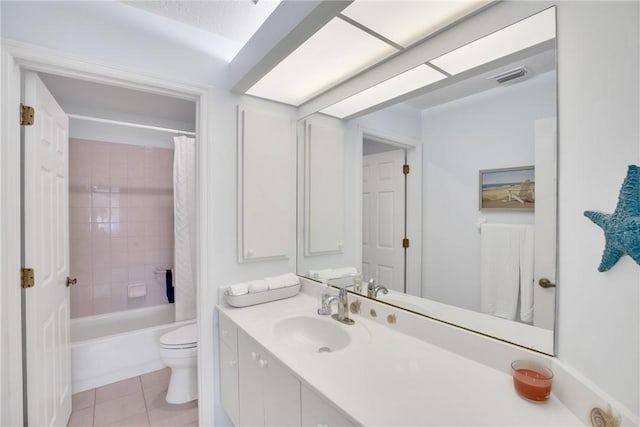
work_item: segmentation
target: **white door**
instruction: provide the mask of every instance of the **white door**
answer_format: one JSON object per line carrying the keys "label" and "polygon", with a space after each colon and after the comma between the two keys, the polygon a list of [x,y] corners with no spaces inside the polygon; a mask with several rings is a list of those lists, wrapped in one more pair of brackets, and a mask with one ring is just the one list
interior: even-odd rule
{"label": "white door", "polygon": [[539,284],[540,279],[545,278],[549,279],[554,285],[556,281],[556,231],[557,209],[557,165],[556,118],[548,118],[534,121],[535,147],[535,247],[534,280],[534,301],[533,324],[538,327],[553,330],[555,315],[555,303],[556,287],[542,288]]}
{"label": "white door", "polygon": [[36,74],[29,72],[25,74],[24,103],[35,108],[34,125],[24,127],[24,232],[25,266],[35,270],[35,286],[25,290],[26,361],[28,424],[32,426],[66,426],[71,410],[71,392],[69,333],[70,312],[69,307],[69,290],[66,285],[69,267],[68,208],[68,118]]}
{"label": "white door", "polygon": [[362,267],[363,279],[367,280],[374,278],[377,284],[397,291],[404,292],[404,262],[405,250],[402,245],[405,234],[405,176],[402,170],[405,159],[404,149],[390,151],[363,156],[363,263]]}

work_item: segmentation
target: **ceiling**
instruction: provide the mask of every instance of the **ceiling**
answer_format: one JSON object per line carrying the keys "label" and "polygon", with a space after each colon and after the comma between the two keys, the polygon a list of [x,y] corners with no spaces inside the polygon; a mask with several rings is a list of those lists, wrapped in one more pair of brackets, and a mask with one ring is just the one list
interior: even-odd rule
{"label": "ceiling", "polygon": [[236,42],[241,46],[245,44],[279,4],[281,0],[226,0],[204,1],[122,1],[124,4],[189,25]]}
{"label": "ceiling", "polygon": [[[487,6],[491,0],[443,1],[383,1],[355,0],[312,35],[245,92],[250,95],[298,106],[308,101],[321,93],[394,55],[398,54],[429,36],[462,18]],[[423,85],[447,76],[432,67],[426,67],[413,73]]]}
{"label": "ceiling", "polygon": [[[525,81],[555,70],[555,49],[550,49],[525,58],[512,61],[502,62],[486,71],[476,74],[450,85],[435,89],[425,94],[411,98],[404,103],[418,110],[422,110],[481,92],[496,88],[502,85],[514,84]],[[506,71],[515,69],[519,67],[525,67],[527,71],[524,76],[502,84],[497,83],[492,77]]]}
{"label": "ceiling", "polygon": [[[506,20],[510,11],[497,7],[501,2],[478,0],[456,1],[386,1],[354,0],[328,16],[322,25],[248,84],[237,85],[235,89],[254,96],[299,107],[303,116],[316,111],[342,119],[349,119],[430,91],[437,93],[413,102],[413,108],[425,108],[495,87],[495,82],[486,79],[495,73],[507,71],[508,67],[525,66],[528,72],[519,82],[550,70],[555,67],[555,9],[535,10],[529,15],[517,12],[512,20]],[[490,26],[479,24],[486,16],[485,9],[502,24]],[[449,39],[458,43],[431,49],[435,53],[419,56],[419,52],[429,52],[429,45],[442,46],[448,34],[453,34]],[[463,29],[457,24],[474,20],[473,36],[466,35],[467,26]],[[257,33],[263,33],[269,21]]]}
{"label": "ceiling", "polygon": [[[384,1],[356,0],[346,3],[320,26],[309,33],[289,54],[284,56],[247,90],[248,94],[300,107],[319,96],[331,91],[342,83],[374,69],[379,65],[398,58],[461,20],[496,3],[491,0],[442,1]],[[184,38],[197,39],[217,52],[223,50],[230,59],[250,42],[261,41],[268,19],[279,6],[289,6],[297,1],[264,0],[174,1],[125,1],[105,2],[122,13],[118,15],[122,24],[148,26],[165,32],[165,36],[181,33]],[[471,46],[480,46],[500,31],[439,56],[394,76],[320,110],[327,114],[347,118],[381,104],[395,102],[398,94],[412,94],[426,87],[433,89],[429,95],[410,102],[411,107],[422,109],[492,87],[486,78],[490,72],[485,70],[469,82],[459,82],[454,79],[498,57],[508,57],[514,37],[506,27],[505,39],[496,44],[487,44],[481,57],[469,52]],[[98,111],[119,111],[132,115],[193,123],[195,107],[191,102],[55,76],[45,76],[44,80],[61,104],[71,108],[81,106]],[[549,54],[530,58],[526,63],[530,72],[525,78],[552,68],[555,58]],[[534,39],[526,43],[536,43],[549,37],[549,33],[533,31]],[[511,63],[500,63],[500,69],[505,70]],[[230,43],[215,44],[216,40],[225,40]]]}

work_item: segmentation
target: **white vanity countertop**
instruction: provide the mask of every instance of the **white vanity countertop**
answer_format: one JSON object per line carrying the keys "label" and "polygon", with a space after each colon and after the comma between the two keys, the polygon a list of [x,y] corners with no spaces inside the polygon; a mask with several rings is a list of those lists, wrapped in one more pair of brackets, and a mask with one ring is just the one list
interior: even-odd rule
{"label": "white vanity countertop", "polygon": [[352,327],[327,319],[350,331],[357,339],[345,349],[330,353],[304,353],[294,350],[278,339],[273,331],[274,323],[283,318],[298,315],[325,317],[316,315],[318,304],[317,298],[301,293],[292,298],[244,308],[218,307],[237,325],[285,365],[304,382],[324,396],[356,422],[366,426],[426,426],[430,425],[471,426],[579,426],[583,425],[553,394],[547,402],[540,404],[531,403],[518,396],[514,390],[511,376],[464,357],[373,322],[359,315],[349,315],[357,322]]}

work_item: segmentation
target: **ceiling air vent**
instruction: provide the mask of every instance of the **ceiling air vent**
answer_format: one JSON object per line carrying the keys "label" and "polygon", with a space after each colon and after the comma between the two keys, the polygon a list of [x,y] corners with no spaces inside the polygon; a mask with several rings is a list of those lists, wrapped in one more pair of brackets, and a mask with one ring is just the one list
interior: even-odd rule
{"label": "ceiling air vent", "polygon": [[506,71],[490,77],[488,77],[489,80],[493,80],[500,84],[516,79],[520,78],[526,75],[528,71],[524,65],[519,67]]}

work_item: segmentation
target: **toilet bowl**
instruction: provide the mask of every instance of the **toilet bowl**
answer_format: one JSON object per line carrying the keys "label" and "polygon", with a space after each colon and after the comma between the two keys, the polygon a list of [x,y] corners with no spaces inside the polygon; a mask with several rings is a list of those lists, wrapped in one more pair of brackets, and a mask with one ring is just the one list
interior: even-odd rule
{"label": "toilet bowl", "polygon": [[197,383],[197,324],[193,323],[188,325],[174,330],[165,334],[160,337],[160,356],[163,363],[171,369],[171,375],[166,397],[168,403],[178,404],[188,402],[198,398]]}

